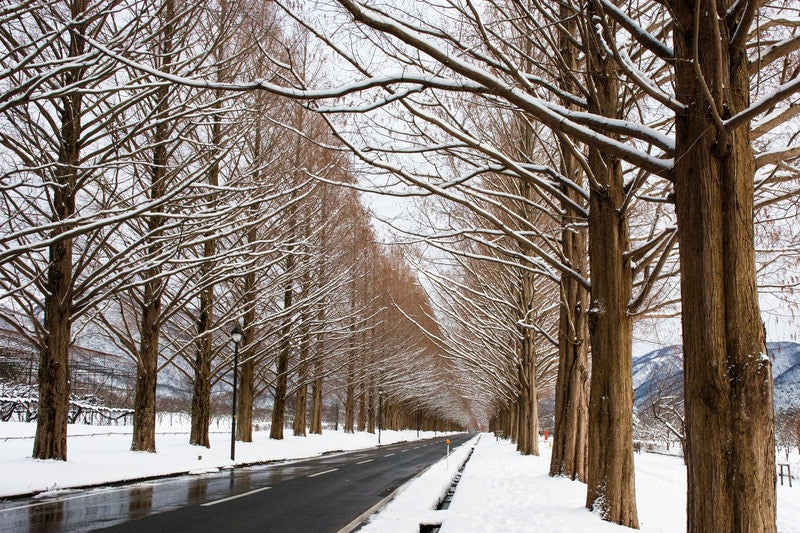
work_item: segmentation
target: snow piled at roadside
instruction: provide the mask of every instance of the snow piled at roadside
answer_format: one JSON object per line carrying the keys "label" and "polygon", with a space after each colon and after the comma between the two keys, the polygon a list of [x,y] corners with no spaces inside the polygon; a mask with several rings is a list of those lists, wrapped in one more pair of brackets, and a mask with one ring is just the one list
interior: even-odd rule
{"label": "snow piled at roadside", "polygon": [[396,492],[395,497],[378,513],[372,516],[368,523],[357,531],[360,533],[400,533],[404,532],[419,533],[420,524],[437,524],[447,511],[435,511],[437,506],[469,454],[479,437],[476,436],[451,452],[450,456],[434,464],[420,475],[408,482]]}
{"label": "snow piled at roadside", "polygon": [[[439,501],[432,501],[428,493],[441,495],[448,485],[421,476],[406,485],[396,499],[372,519],[368,532],[417,533],[422,520],[431,519],[442,520],[441,533],[500,532],[526,533],[531,532],[565,533],[584,532],[631,532],[629,528],[606,522],[585,508],[586,487],[583,483],[548,476],[551,449],[546,442],[540,442],[540,457],[521,456],[510,441],[496,441],[492,435],[483,435],[465,468],[449,509],[442,511],[430,511]],[[686,474],[682,458],[644,453],[635,455],[637,504],[641,531],[648,533],[672,533],[686,530]],[[796,481],[793,488],[778,485],[778,531],[782,533],[800,533],[800,485]],[[430,469],[438,469],[438,480],[445,479],[441,462]],[[469,449],[470,445],[463,445],[456,453]],[[795,451],[793,462],[800,459]]]}
{"label": "snow piled at roadside", "polygon": [[[230,458],[230,433],[224,430],[210,433],[210,448],[189,445],[188,426],[159,426],[156,439],[157,453],[137,452],[130,451],[132,427],[126,426],[103,427],[99,426],[70,425],[68,429],[67,461],[39,460],[31,458],[35,423],[1,422],[0,430],[0,498],[15,495],[56,491],[77,487],[132,480],[181,473],[213,472],[232,465]],[[252,443],[236,442],[236,464],[297,459],[316,456],[328,452],[354,450],[377,446],[377,435],[364,432],[349,434],[339,431],[326,431],[321,435],[295,437],[289,434],[281,441],[268,439],[268,431],[254,431]],[[416,440],[416,430],[397,431],[383,430],[381,434],[381,444]],[[435,437],[434,432],[420,432],[420,439]]]}
{"label": "snow piled at roadside", "polygon": [[[520,456],[512,443],[485,434],[453,450],[448,461],[443,459],[405,485],[382,511],[372,517],[363,531],[370,533],[417,533],[421,523],[443,523],[441,533],[502,532],[520,533],[545,531],[550,533],[615,531],[619,533],[630,533],[630,529],[605,522],[584,508],[587,487],[583,483],[549,477],[550,449],[547,442],[540,442],[541,456]],[[188,427],[164,426],[157,437],[158,453],[130,452],[131,427],[69,426],[68,462],[35,460],[31,456],[35,423],[0,422],[0,497],[37,492],[41,493],[66,491],[74,487],[193,471],[213,471],[230,466],[230,434],[223,429],[210,435],[211,449],[188,445]],[[681,458],[644,453],[635,455],[637,501],[641,531],[648,533],[685,532],[686,472]],[[369,433],[348,434],[332,431],[306,437],[287,436],[283,441],[269,440],[266,431],[256,431],[253,443],[236,443],[237,464],[298,459],[328,452],[369,448],[377,445],[377,436]],[[795,448],[787,459],[781,452],[779,462],[789,463],[795,478],[793,487],[778,484],[778,532],[783,533],[800,533],[800,456]],[[433,511],[473,445],[475,450],[466,466],[449,510]],[[416,431],[382,431],[381,444],[416,440]],[[433,432],[420,432],[420,438],[434,438]]]}

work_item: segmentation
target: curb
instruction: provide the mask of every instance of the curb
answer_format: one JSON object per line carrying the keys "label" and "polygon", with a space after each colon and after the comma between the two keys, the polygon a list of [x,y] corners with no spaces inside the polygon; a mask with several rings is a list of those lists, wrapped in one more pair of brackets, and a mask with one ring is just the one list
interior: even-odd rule
{"label": "curb", "polygon": [[[392,492],[337,532],[338,533],[350,533],[357,530],[364,525],[368,518],[380,511],[393,500],[398,493],[431,469],[437,463],[434,463],[407,480],[399,486]],[[471,451],[465,458],[463,463],[459,467],[453,477],[455,478],[465,466],[471,457]],[[440,500],[436,507],[443,501],[450,486],[440,497]],[[472,446],[473,451],[477,441]],[[466,441],[465,443],[460,446],[466,445]]]}

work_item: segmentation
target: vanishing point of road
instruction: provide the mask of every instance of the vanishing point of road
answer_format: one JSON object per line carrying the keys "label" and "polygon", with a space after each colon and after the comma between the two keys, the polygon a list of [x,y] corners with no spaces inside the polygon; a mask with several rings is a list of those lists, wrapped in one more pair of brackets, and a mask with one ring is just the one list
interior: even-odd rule
{"label": "vanishing point of road", "polygon": [[[16,499],[0,502],[0,532],[76,532],[102,529],[112,532],[193,532],[268,532],[317,533],[349,531],[358,526],[378,504],[405,482],[444,456],[446,452],[445,437],[441,437],[291,462],[229,469],[217,473],[164,478],[125,485],[72,491],[54,497]],[[467,441],[470,434],[447,436],[451,441],[451,449]]]}

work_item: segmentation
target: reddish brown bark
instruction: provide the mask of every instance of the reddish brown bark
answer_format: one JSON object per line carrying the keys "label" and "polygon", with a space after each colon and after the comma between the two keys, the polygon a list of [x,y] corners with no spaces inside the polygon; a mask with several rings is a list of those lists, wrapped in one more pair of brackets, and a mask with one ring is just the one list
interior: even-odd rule
{"label": "reddish brown bark", "polygon": [[748,107],[750,84],[745,40],[734,44],[732,26],[746,35],[746,14],[727,18],[732,1],[695,3],[683,0],[675,1],[676,96],[686,105],[686,112],[676,117],[676,160],[675,171],[676,213],[679,228],[685,380],[688,494],[687,509],[687,531],[765,532],[776,531],[775,465],[771,365],[766,355],[764,326],[761,321],[756,286],[753,223],[754,157],[747,124],[733,130],[721,126],[714,115],[723,120]]}
{"label": "reddish brown bark", "polygon": [[[594,180],[590,187],[589,238],[591,285],[591,305],[588,315],[592,354],[591,383],[589,410],[587,474],[587,506],[600,514],[606,520],[638,529],[638,519],[635,495],[632,431],[633,399],[632,370],[632,320],[628,312],[628,305],[632,298],[632,271],[623,254],[629,249],[629,229],[625,209],[622,167],[619,160],[594,148],[589,149],[589,164]],[[588,35],[587,52],[588,70],[594,91],[590,100],[589,111],[598,115],[619,119],[618,76],[615,63],[599,40],[599,35]],[[591,3],[587,15],[594,16]]]}
{"label": "reddish brown bark", "polygon": [[[589,384],[588,356],[589,340],[588,321],[589,295],[576,278],[562,275],[560,282],[560,306],[558,339],[559,349],[559,363],[555,389],[554,428],[550,469],[550,476],[565,476],[571,479],[586,481]],[[561,192],[565,197],[561,205],[564,214],[562,218],[561,247],[567,266],[583,277],[588,278],[588,264],[587,231],[583,225],[585,216],[574,207],[583,205],[584,201],[573,187],[562,185]],[[566,69],[573,72],[578,72],[578,56],[573,40],[573,35],[577,34],[577,22],[575,10],[567,2],[560,3],[560,16],[564,29],[559,34],[559,46],[563,63]],[[583,185],[582,172],[569,146],[563,145],[561,151],[562,171],[565,177],[579,185]],[[573,79],[565,73],[559,79],[559,86],[568,93],[574,94],[576,87]],[[562,104],[568,107],[575,105],[565,99]]]}
{"label": "reddish brown bark", "polygon": [[[40,350],[38,376],[39,386],[37,423],[33,449],[33,458],[67,460],[67,430],[70,391],[69,348],[71,338],[73,270],[73,239],[60,236],[69,226],[63,226],[54,230],[51,235],[54,240],[49,249],[44,301],[44,325],[45,337]],[[59,164],[52,179],[54,183],[51,192],[52,221],[65,222],[75,214],[75,196],[77,192],[77,173],[80,163],[82,124],[82,95],[79,90],[60,98],[61,117],[58,160]],[[81,34],[86,24],[76,24],[69,32],[69,57],[78,57],[84,53],[85,41]],[[84,73],[84,67],[76,67],[65,70],[63,86],[73,86],[79,83]],[[69,4],[73,20],[80,20],[86,8],[85,0],[75,0]]]}

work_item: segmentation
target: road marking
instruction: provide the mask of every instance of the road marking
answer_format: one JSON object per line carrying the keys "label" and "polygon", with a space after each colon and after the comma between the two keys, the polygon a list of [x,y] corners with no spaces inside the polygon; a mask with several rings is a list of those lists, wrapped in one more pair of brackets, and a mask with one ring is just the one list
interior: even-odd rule
{"label": "road marking", "polygon": [[389,457],[395,455],[395,453],[391,453],[384,455],[384,457]]}
{"label": "road marking", "polygon": [[251,495],[256,493],[270,489],[272,487],[264,487],[256,489],[250,491],[232,496],[225,498],[201,504],[201,506],[210,506],[226,502]]}
{"label": "road marking", "polygon": [[328,470],[321,472],[320,472],[313,474],[308,475],[307,477],[311,478],[329,473],[333,472],[338,470],[338,468],[335,468]]}
{"label": "road marking", "polygon": [[[411,483],[412,479],[408,481],[395,489],[384,498],[359,516],[343,528],[336,533],[351,533],[361,526],[364,521],[373,514],[384,507],[390,501],[395,497],[402,488]],[[419,478],[426,470],[424,469],[413,478]]]}
{"label": "road marking", "polygon": [[373,461],[373,459],[366,459],[368,460],[363,460],[359,462],[355,463],[358,464],[364,464]]}
{"label": "road marking", "polygon": [[401,453],[405,453],[409,451],[408,449],[405,449],[400,452]]}

